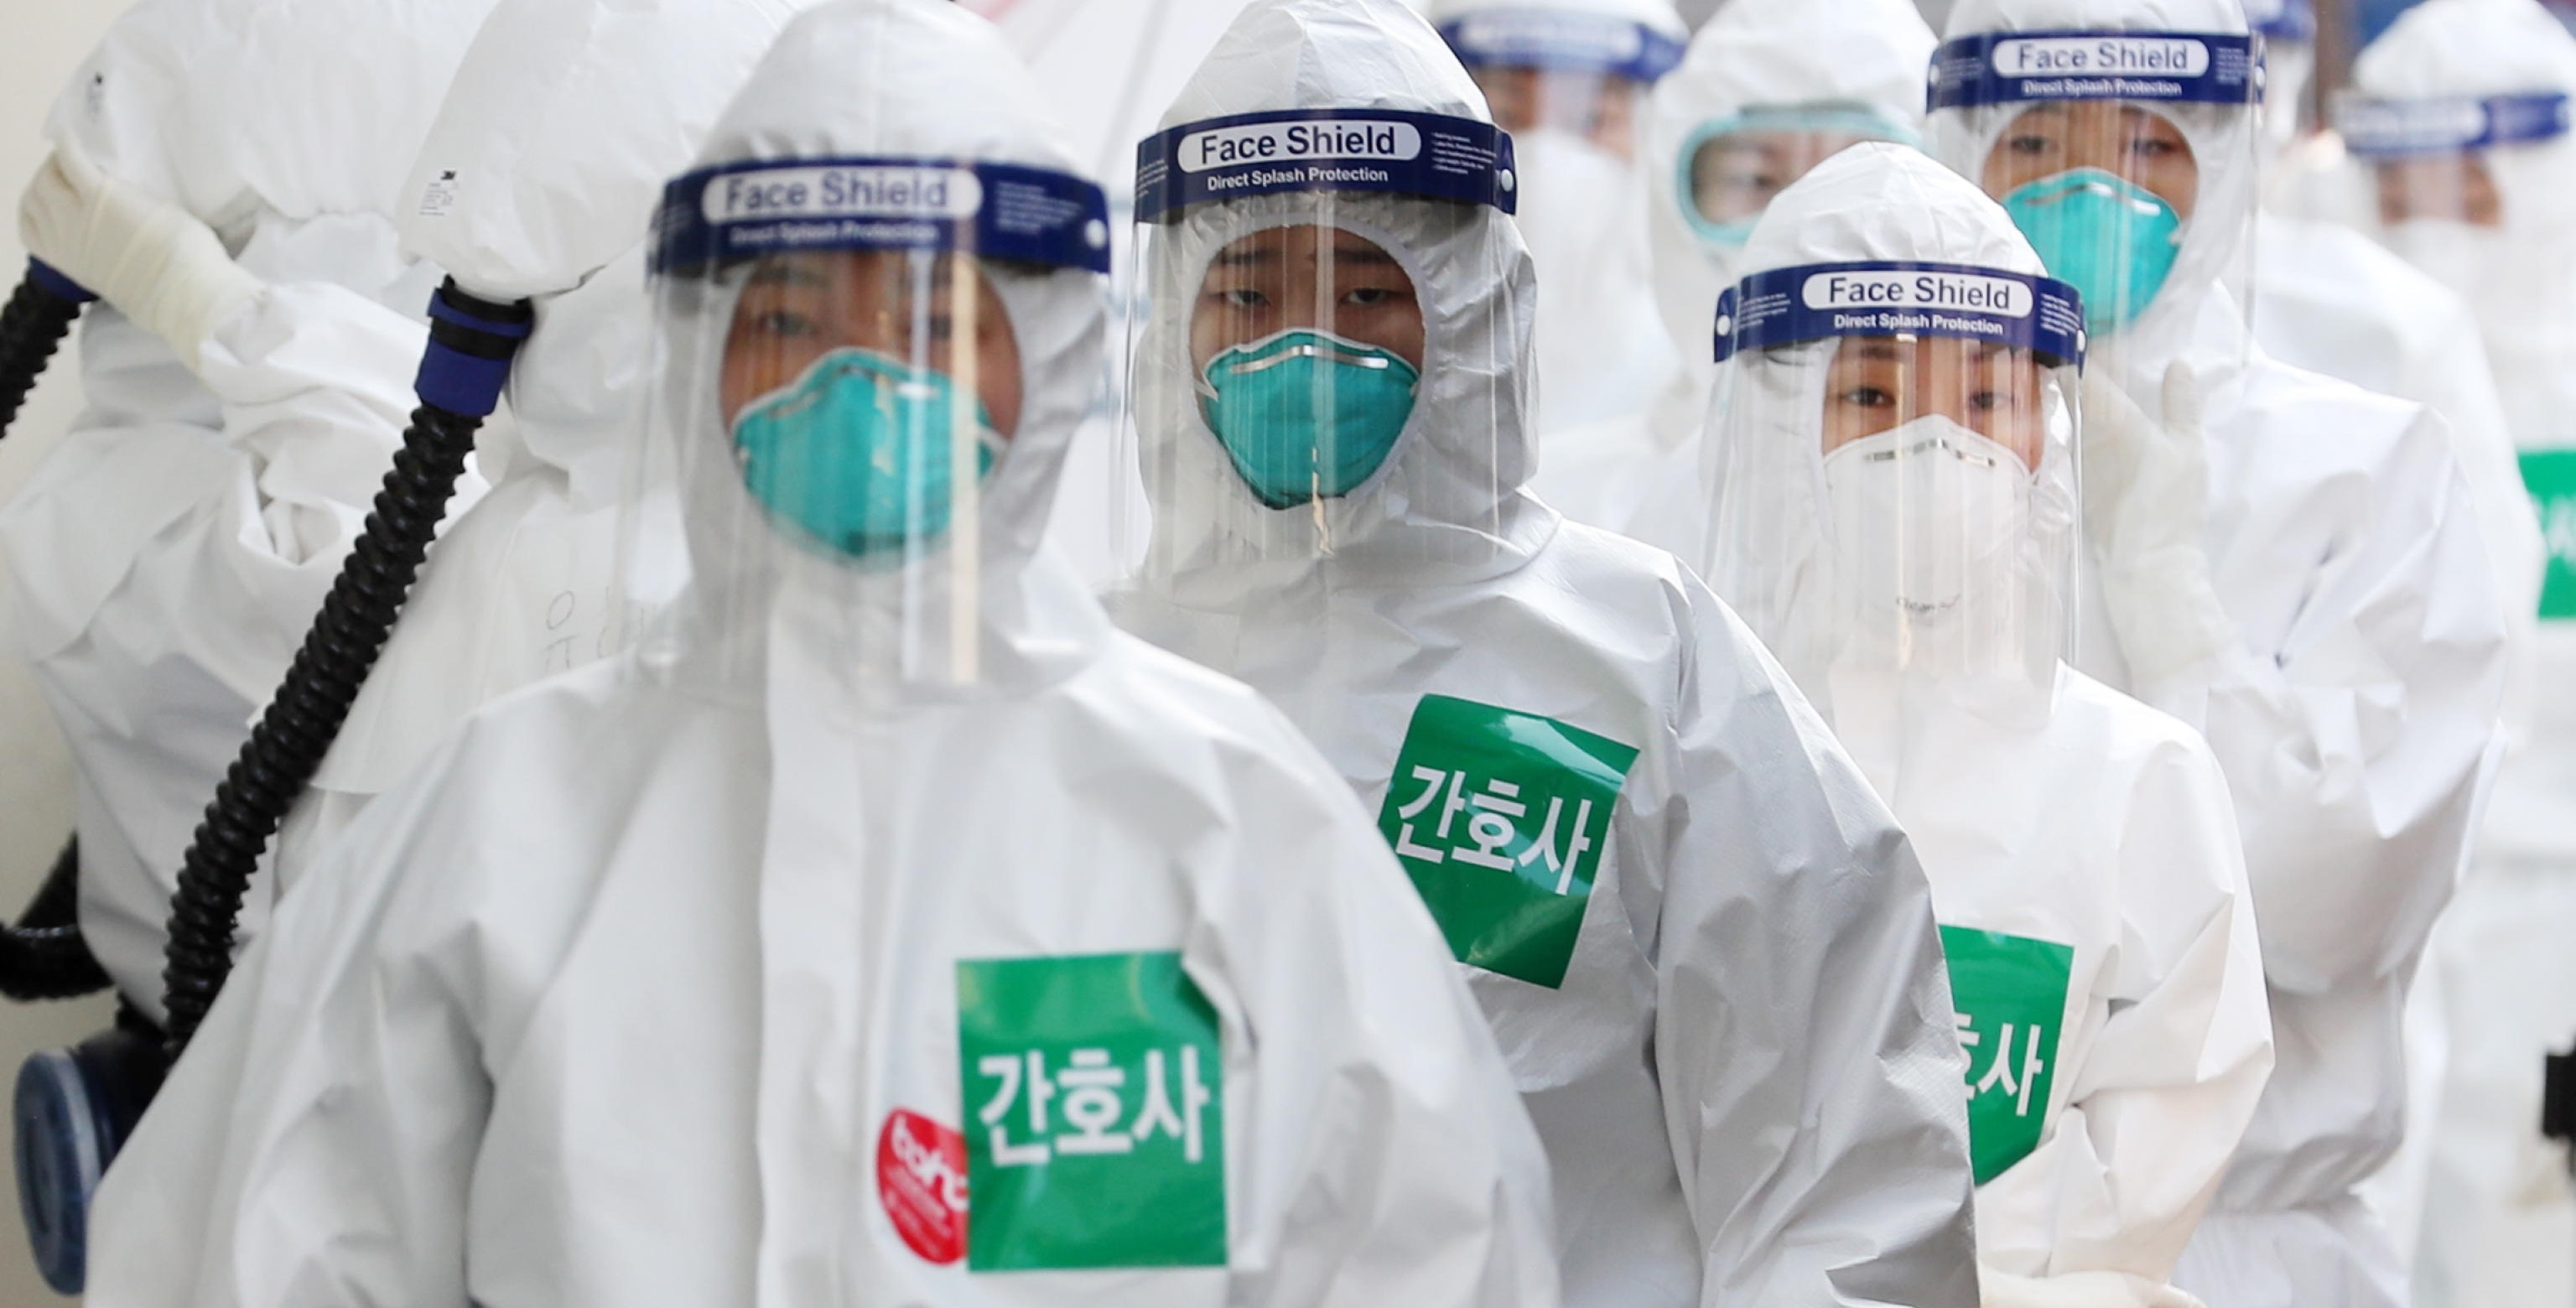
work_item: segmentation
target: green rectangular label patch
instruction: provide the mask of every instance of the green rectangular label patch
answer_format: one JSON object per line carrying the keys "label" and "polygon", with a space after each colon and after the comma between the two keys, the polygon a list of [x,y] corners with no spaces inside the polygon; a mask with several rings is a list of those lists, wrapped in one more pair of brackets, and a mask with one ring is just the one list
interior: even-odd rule
{"label": "green rectangular label patch", "polygon": [[959,961],[956,972],[961,1080],[968,1151],[967,1264],[972,1272],[1223,1266],[1227,1261],[1223,1065],[1216,1013],[1172,952]]}
{"label": "green rectangular label patch", "polygon": [[1612,812],[1637,749],[1550,719],[1445,696],[1425,696],[1417,706],[1395,766],[1379,819],[1383,831],[1460,961],[1552,989],[1562,985],[1610,830]]}
{"label": "green rectangular label patch", "polygon": [[1948,960],[1959,1039],[1967,1055],[1972,1159],[1975,1182],[1981,1186],[2030,1154],[2041,1140],[2051,1092],[2073,962],[2073,948],[2044,940],[1945,926],[1939,930]]}
{"label": "green rectangular label patch", "polygon": [[2525,451],[2520,457],[2523,478],[2540,523],[2547,553],[2546,577],[2539,615],[2545,621],[2562,621],[2576,618],[2576,449]]}

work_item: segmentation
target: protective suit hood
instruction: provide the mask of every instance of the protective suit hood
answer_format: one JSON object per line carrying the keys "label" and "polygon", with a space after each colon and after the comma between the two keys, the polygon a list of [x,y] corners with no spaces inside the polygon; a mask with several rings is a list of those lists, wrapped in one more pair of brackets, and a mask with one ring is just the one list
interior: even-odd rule
{"label": "protective suit hood", "polygon": [[[1316,222],[1333,223],[1377,243],[1400,263],[1419,296],[1425,329],[1424,364],[1409,418],[1384,464],[1356,491],[1291,510],[1265,511],[1235,472],[1187,386],[1139,387],[1137,424],[1146,466],[1172,488],[1159,500],[1147,574],[1172,580],[1217,563],[1263,562],[1301,573],[1328,557],[1363,570],[1376,561],[1460,568],[1462,578],[1526,560],[1553,532],[1557,519],[1524,490],[1532,471],[1529,384],[1536,283],[1526,248],[1509,215],[1492,207],[1365,192],[1293,193],[1197,205],[1157,232],[1145,269],[1153,315],[1138,339],[1138,376],[1192,376],[1188,333],[1192,301],[1215,255],[1229,242],[1267,227]],[[1228,30],[1162,120],[1163,129],[1230,115],[1309,109],[1385,109],[1492,122],[1484,97],[1433,28],[1396,0],[1256,0]],[[1217,583],[1235,595],[1240,579]]]}
{"label": "protective suit hood", "polygon": [[1757,107],[1844,106],[1873,110],[1895,127],[1918,128],[1923,114],[1923,75],[1935,38],[1914,6],[1904,0],[1828,0],[1824,3],[1797,3],[1793,0],[1731,0],[1695,36],[1680,68],[1660,85],[1653,122],[1673,141],[1702,123]]}
{"label": "protective suit hood", "polygon": [[[898,688],[906,697],[969,686],[1025,687],[1079,666],[1107,629],[1092,600],[1040,543],[1069,440],[1095,395],[1105,324],[1099,277],[1083,266],[1003,267],[986,258],[981,267],[1001,301],[1021,359],[1023,406],[1006,447],[981,483],[974,519],[912,558],[853,562],[787,539],[746,487],[713,386],[740,286],[704,275],[666,274],[663,315],[666,345],[655,458],[672,460],[682,488],[692,583],[678,620],[660,633],[664,651],[736,685],[760,684],[727,662],[757,652],[724,634],[768,628],[773,645],[791,628],[836,650],[836,679],[871,699]],[[1025,166],[1088,184],[1057,139],[1031,80],[990,24],[950,5],[922,0],[840,0],[793,22],[710,133],[691,175],[672,185],[671,205],[699,205],[691,179],[748,164],[837,159],[935,160]],[[1105,212],[1076,222],[1089,257],[1106,259]],[[966,101],[952,93],[960,85],[978,88]],[[636,529],[652,530],[649,510]]]}
{"label": "protective suit hood", "polygon": [[[272,284],[328,280],[418,323],[439,271],[404,256],[394,229],[400,176],[493,0],[368,0],[306,12],[242,0],[142,0],[118,18],[53,102],[44,135],[121,181],[176,204],[215,230],[245,270]],[[134,557],[204,486],[196,477],[129,481],[115,513],[90,516],[81,526],[84,545],[48,570],[48,584],[21,594],[43,654],[60,651],[129,573]],[[124,427],[159,420],[220,429],[220,401],[165,343],[125,318],[97,314],[85,330],[81,358],[91,411]],[[310,505],[314,487],[288,476],[288,500]],[[461,505],[480,492],[481,479],[470,474],[460,486]],[[399,380],[408,404],[409,364]],[[371,495],[381,468],[366,476]]]}
{"label": "protective suit hood", "polygon": [[1904,146],[1869,142],[1849,148],[1818,167],[1780,196],[1746,244],[1742,271],[1745,276],[1790,267],[1862,259],[1947,262],[2041,276],[2046,270],[2031,246],[1992,200],[1953,171]]}
{"label": "protective suit hood", "polygon": [[1684,440],[1704,415],[1713,372],[1708,344],[1716,295],[1741,275],[1740,252],[1714,247],[1696,234],[1686,218],[1693,155],[1704,130],[1757,109],[1859,110],[1883,121],[1892,137],[1917,138],[1923,119],[1923,75],[1937,41],[1910,0],[1731,0],[1695,36],[1681,65],[1657,85],[1645,120],[1642,149],[1646,161],[1654,282],[1658,311],[1679,349],[1683,367],[1651,416],[1657,434],[1668,444]]}
{"label": "protective suit hood", "polygon": [[491,0],[376,0],[323,6],[271,4],[261,0],[145,0],[123,13],[57,99],[45,126],[48,138],[77,148],[118,177],[183,206],[239,249],[260,209],[297,220],[329,214],[399,214],[405,169]]}
{"label": "protective suit hood", "polygon": [[[2257,105],[2118,100],[2161,116],[2182,133],[2198,166],[2198,189],[2192,215],[2181,226],[2181,245],[2160,292],[2131,322],[2095,341],[2094,363],[2113,368],[2123,387],[2152,413],[2158,406],[2157,391],[2169,363],[2188,356],[2205,380],[2240,370],[2247,344],[2240,293],[2259,193],[2260,119]],[[1978,36],[2041,31],[2176,33],[2248,36],[2246,15],[2238,0],[1961,0],[1945,28],[1945,43]],[[1936,110],[1930,114],[1929,146],[1934,156],[1972,179],[1978,178],[2006,128],[2035,100]]]}
{"label": "protective suit hood", "polygon": [[2538,4],[2511,0],[2434,0],[2408,10],[2357,58],[2354,87],[2367,94],[2396,98],[2478,97],[2543,92],[2576,92],[2576,40]]}
{"label": "protective suit hood", "polygon": [[1412,10],[1393,0],[1261,0],[1247,7],[1223,35],[1161,119],[1162,128],[1233,114],[1318,107],[1397,109],[1491,120],[1484,98],[1446,43]]}
{"label": "protective suit hood", "polygon": [[2163,31],[2241,34],[2249,30],[2243,6],[2233,0],[1962,0],[1952,11],[1943,33],[1947,39],[1990,32],[2057,30],[2141,32]]}
{"label": "protective suit hood", "polygon": [[468,292],[496,300],[536,299],[539,325],[513,368],[509,396],[524,451],[570,477],[577,503],[614,506],[649,358],[641,247],[659,186],[680,168],[752,63],[806,0],[645,0],[641,5],[504,0],[479,31],[403,185],[402,232],[406,248],[445,267]]}

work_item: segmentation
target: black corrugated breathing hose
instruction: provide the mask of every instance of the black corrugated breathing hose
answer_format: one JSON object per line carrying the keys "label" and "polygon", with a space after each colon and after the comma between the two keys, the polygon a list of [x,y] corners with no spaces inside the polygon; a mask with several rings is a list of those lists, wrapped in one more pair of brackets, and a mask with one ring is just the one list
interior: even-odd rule
{"label": "black corrugated breathing hose", "polygon": [[96,297],[42,262],[30,259],[27,273],[0,309],[0,434],[5,434],[53,354],[86,303]]}
{"label": "black corrugated breathing hose", "polygon": [[534,323],[529,303],[497,304],[467,295],[450,278],[432,300],[430,344],[419,371],[417,408],[369,518],[283,681],[219,788],[187,852],[172,902],[166,963],[167,1052],[175,1061],[220,993],[231,966],[231,948],[243,895],[268,842],[323,760],[389,636],[471,450],[475,432],[497,403],[512,357]]}

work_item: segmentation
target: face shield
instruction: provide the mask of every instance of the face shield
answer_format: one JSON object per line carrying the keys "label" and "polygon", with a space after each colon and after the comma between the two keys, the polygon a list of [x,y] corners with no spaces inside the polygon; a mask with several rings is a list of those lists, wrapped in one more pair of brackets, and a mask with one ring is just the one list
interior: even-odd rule
{"label": "face shield", "polygon": [[2242,320],[2259,174],[2257,115],[2263,81],[2259,39],[2243,33],[2012,32],[1975,35],[1944,43],[1932,68],[1931,131],[1935,152],[2000,202],[2051,271],[2082,295],[2088,328],[2100,347],[2157,367],[2195,343],[2212,286],[2229,290],[2231,311]]}
{"label": "face shield", "polygon": [[1614,14],[1534,6],[1525,8],[1480,9],[1440,23],[1437,29],[1483,92],[1497,127],[1519,139],[1579,140],[1623,164],[1634,160],[1638,145],[1637,126],[1645,91],[1680,61],[1684,49],[1681,34]]}
{"label": "face shield", "polygon": [[1515,220],[1538,270],[1542,332],[1535,362],[1542,431],[1552,434],[1635,413],[1674,364],[1667,338],[1652,318],[1637,311],[1653,297],[1642,153],[1647,92],[1681,59],[1684,29],[1657,0],[1464,0],[1433,8],[1436,30],[1481,91],[1497,125],[1514,137],[1517,179]]}
{"label": "face shield", "polygon": [[630,556],[685,538],[692,586],[659,632],[671,652],[723,658],[779,614],[815,628],[858,678],[967,685],[980,678],[980,617],[992,586],[1025,563],[1026,521],[1043,522],[1057,449],[1024,455],[1022,439],[1067,424],[1053,376],[1066,349],[1050,301],[1083,295],[1108,262],[1105,200],[1092,183],[1047,169],[931,158],[764,159],[703,169],[670,183],[659,219],[652,270],[665,350],[648,469],[637,482],[679,486],[677,534],[644,498]]}
{"label": "face shield", "polygon": [[[2570,97],[2553,92],[2480,98],[2381,99],[2349,94],[2337,104],[2336,122],[2349,154],[2361,161],[2374,180],[2379,234],[2393,250],[2472,300],[2491,336],[2497,334],[2495,318],[2523,318],[2503,307],[2534,298],[2517,293],[2516,283],[2545,287],[2547,303],[2567,309],[2576,243],[2555,228],[2556,213],[2517,213],[2511,197],[2549,195],[2562,183],[2550,156],[2563,160],[2569,151]],[[2555,341],[2569,339],[2562,325],[2525,322],[2519,328],[2550,327]]]}
{"label": "face shield", "polygon": [[1719,394],[1707,453],[1714,506],[1704,572],[1814,700],[1830,705],[1836,677],[1864,674],[1927,676],[1943,684],[2049,688],[2068,640],[2078,503],[2075,461],[2077,376],[2086,339],[2078,293],[2060,281],[1984,267],[1907,261],[1861,261],[1780,268],[1748,276],[1722,298],[1718,313]]}
{"label": "face shield", "polygon": [[2381,225],[2392,230],[2411,222],[2442,222],[2500,232],[2507,228],[2505,206],[2498,184],[2499,165],[2508,170],[2516,154],[2563,141],[2570,131],[2570,97],[2556,92],[2472,99],[2383,99],[2347,94],[2337,105],[2337,125],[2348,151],[2372,170]]}
{"label": "face shield", "polygon": [[1511,546],[1529,462],[1522,440],[1522,358],[1529,332],[1527,258],[1508,220],[1516,186],[1510,137],[1485,122],[1442,115],[1393,111],[1314,110],[1244,115],[1174,127],[1140,146],[1137,238],[1150,308],[1133,333],[1132,420],[1145,507],[1115,520],[1150,523],[1143,569],[1167,581],[1239,564],[1307,565],[1331,557],[1359,564],[1481,560]]}

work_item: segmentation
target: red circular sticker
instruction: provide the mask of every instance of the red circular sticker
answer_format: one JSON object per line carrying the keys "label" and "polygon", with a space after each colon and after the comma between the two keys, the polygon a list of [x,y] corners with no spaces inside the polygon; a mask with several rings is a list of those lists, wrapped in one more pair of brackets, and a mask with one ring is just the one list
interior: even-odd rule
{"label": "red circular sticker", "polygon": [[934,1264],[947,1265],[963,1259],[966,1250],[967,1190],[967,1152],[963,1136],[929,1118],[906,1110],[896,1110],[888,1117],[881,1132],[877,1156],[879,1197],[893,1226],[913,1253]]}

